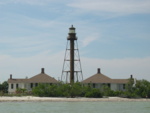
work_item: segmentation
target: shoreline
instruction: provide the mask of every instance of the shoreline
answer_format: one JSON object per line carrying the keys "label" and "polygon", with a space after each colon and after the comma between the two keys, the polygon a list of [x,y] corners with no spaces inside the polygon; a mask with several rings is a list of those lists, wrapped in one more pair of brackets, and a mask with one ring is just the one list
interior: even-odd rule
{"label": "shoreline", "polygon": [[57,97],[41,97],[27,96],[15,97],[17,96],[9,97],[2,96],[1,98],[0,96],[0,102],[150,102],[150,99],[141,98],[137,99],[124,98],[116,97],[100,98],[80,98],[82,97],[78,98],[67,98],[63,97],[65,98],[59,97],[61,98]]}

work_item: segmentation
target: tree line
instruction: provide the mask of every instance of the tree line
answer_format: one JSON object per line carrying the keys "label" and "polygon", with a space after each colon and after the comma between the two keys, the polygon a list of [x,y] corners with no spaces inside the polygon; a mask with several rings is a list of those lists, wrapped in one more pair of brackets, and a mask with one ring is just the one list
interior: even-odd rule
{"label": "tree line", "polygon": [[137,80],[135,86],[134,85],[134,79],[129,79],[129,81],[126,85],[126,90],[124,91],[115,91],[110,89],[110,87],[106,86],[104,86],[98,89],[99,88],[93,88],[89,86],[84,86],[84,85],[80,83],[76,83],[72,85],[68,84],[50,85],[43,84],[39,84],[37,87],[33,88],[32,94],[39,96],[56,97],[89,97],[100,98],[104,96],[108,97],[111,96],[115,96],[129,98],[150,98],[150,82],[146,80]]}
{"label": "tree line", "polygon": [[5,81],[1,84],[0,85],[0,95],[2,95],[6,93],[8,93],[8,85],[7,81]]}
{"label": "tree line", "polygon": [[[129,81],[126,85],[126,90],[124,91],[115,91],[110,89],[110,87],[106,86],[104,86],[100,88],[94,88],[90,87],[93,85],[86,86],[80,83],[68,84],[61,83],[56,85],[57,84],[51,84],[53,85],[47,84],[38,84],[38,86],[33,88],[31,92],[29,92],[25,89],[18,88],[15,95],[20,95],[18,96],[25,95],[31,95],[43,97],[86,97],[91,98],[89,97],[97,98],[101,98],[105,96],[105,97],[114,96],[130,98],[150,98],[150,82],[146,80],[137,80],[135,86],[134,83],[134,79],[129,79]],[[2,82],[4,83],[0,84],[0,89],[1,95],[3,94],[7,95],[8,91],[8,83],[6,82]]]}

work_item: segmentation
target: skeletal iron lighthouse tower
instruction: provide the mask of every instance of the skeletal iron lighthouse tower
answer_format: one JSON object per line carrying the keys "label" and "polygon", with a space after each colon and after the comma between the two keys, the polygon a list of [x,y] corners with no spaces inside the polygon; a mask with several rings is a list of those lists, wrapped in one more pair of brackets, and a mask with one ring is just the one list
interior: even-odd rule
{"label": "skeletal iron lighthouse tower", "polygon": [[77,43],[77,39],[75,31],[75,27],[74,29],[73,24],[70,29],[69,27],[69,31],[67,39],[67,43],[65,55],[63,66],[61,78],[61,80],[67,83],[71,83],[78,82],[82,80],[83,80],[82,70],[81,65],[80,59],[78,46]]}

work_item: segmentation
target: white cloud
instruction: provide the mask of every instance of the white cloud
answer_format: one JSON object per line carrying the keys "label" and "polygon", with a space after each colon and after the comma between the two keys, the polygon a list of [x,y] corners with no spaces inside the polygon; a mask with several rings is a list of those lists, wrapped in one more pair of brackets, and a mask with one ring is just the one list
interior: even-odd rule
{"label": "white cloud", "polygon": [[[18,19],[9,20],[12,21],[7,25],[8,22],[4,23],[3,27],[1,28],[0,28],[2,32],[0,35],[0,44],[2,44],[6,46],[2,49],[5,51],[5,49],[9,49],[11,52],[12,50],[16,52],[19,51],[23,53],[25,51],[34,51],[32,50],[40,51],[45,48],[45,49],[49,48],[54,50],[55,48],[53,47],[59,46],[61,41],[61,45],[63,41],[58,39],[63,38],[64,42],[65,41],[67,32],[68,32],[68,28],[64,29],[65,28],[67,23],[58,21],[56,19],[55,21],[51,20],[45,20],[37,19],[25,16],[24,15],[14,14],[13,17],[17,17]],[[60,35],[61,33],[61,37],[60,36],[57,32],[59,32]],[[65,31],[63,30],[67,30],[67,31],[63,32]],[[58,28],[59,25],[59,30]],[[10,48],[11,47],[13,48]]]}
{"label": "white cloud", "polygon": [[45,68],[45,73],[49,74],[51,76],[56,78],[56,79],[60,78],[62,70],[63,60],[64,56],[64,52],[60,52],[52,55],[48,55],[48,52],[42,52],[40,54],[28,57],[21,57],[23,58],[14,57],[6,55],[0,55],[0,70],[1,68],[0,77],[0,82],[4,82],[3,81],[8,79],[10,74],[12,74],[14,78],[25,78],[26,76],[31,77],[41,72],[41,68]]}
{"label": "white cloud", "polygon": [[97,68],[101,68],[101,72],[105,75],[111,78],[121,79],[121,78],[125,79],[130,77],[131,73],[135,78],[140,79],[145,79],[150,81],[150,69],[149,71],[150,63],[150,57],[144,58],[133,58],[117,59],[112,59],[108,60],[104,59],[85,58],[82,58],[81,56],[82,65],[83,69],[84,79],[89,77],[89,76],[93,75],[97,73]]}
{"label": "white cloud", "polygon": [[[8,54],[12,53],[14,56],[16,52],[17,53],[19,53],[17,54],[21,53],[25,55],[32,55],[30,54],[36,51],[40,51],[39,52],[46,49],[54,46],[54,45],[50,40],[42,38],[44,35],[44,37],[48,37],[50,35],[46,34],[42,34],[40,35],[31,36],[17,37],[6,37],[0,38],[0,44],[5,45],[5,48],[1,49],[1,54],[6,52],[7,54],[10,53]],[[50,48],[49,50],[51,50]]]}
{"label": "white cloud", "polygon": [[89,0],[80,0],[69,4],[67,5],[75,8],[77,8],[82,9],[86,11],[92,11],[96,12],[95,11],[100,13],[103,12],[117,13],[122,14],[122,13],[124,14],[141,13],[150,13],[150,1],[148,0],[141,0],[143,1],[137,0],[91,0],[93,1]]}
{"label": "white cloud", "polygon": [[[49,55],[46,51],[34,56],[18,58],[6,55],[0,55],[0,70],[1,68],[0,77],[0,81],[3,82],[3,81],[8,79],[10,74],[13,74],[13,77],[16,78],[25,78],[26,76],[31,77],[39,73],[43,67],[45,68],[45,72],[51,76],[56,78],[57,79],[61,77],[62,68],[63,64],[64,55],[64,51],[55,54]],[[97,73],[97,68],[101,68],[101,72],[105,75],[111,78],[121,79],[121,78],[125,79],[130,77],[131,73],[135,78],[140,79],[145,79],[150,81],[150,75],[149,77],[150,71],[149,69],[150,65],[150,57],[144,58],[134,58],[116,59],[112,59],[108,60],[104,59],[97,59],[91,58],[81,57],[81,62],[83,71],[84,79],[85,79]]]}
{"label": "white cloud", "polygon": [[98,34],[93,34],[89,36],[88,36],[82,40],[82,43],[83,47],[87,46],[88,45],[94,41],[96,41],[98,38]]}
{"label": "white cloud", "polygon": [[26,22],[27,20],[28,24],[35,26],[44,28],[53,27],[62,23],[58,22],[60,21],[54,20],[47,20],[49,21],[37,19],[33,18],[25,17],[24,18]]}

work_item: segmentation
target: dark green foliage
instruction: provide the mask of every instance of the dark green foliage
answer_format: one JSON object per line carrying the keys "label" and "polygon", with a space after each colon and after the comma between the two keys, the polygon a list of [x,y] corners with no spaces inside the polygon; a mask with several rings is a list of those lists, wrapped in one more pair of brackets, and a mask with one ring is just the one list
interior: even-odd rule
{"label": "dark green foliage", "polygon": [[145,97],[149,97],[150,99],[150,82],[146,80],[139,80],[139,82],[138,80],[136,84],[135,93],[139,96],[145,98]]}
{"label": "dark green foliage", "polygon": [[107,96],[105,97],[110,96],[120,96],[125,92],[121,91],[117,91],[119,90],[115,91],[110,89],[111,88],[106,85],[104,85],[104,86],[100,88],[102,92],[103,96]]}
{"label": "dark green foliage", "polygon": [[72,85],[68,84],[66,84],[52,85],[40,84],[36,87],[34,88],[32,92],[33,92],[33,94],[38,96],[45,97],[102,97],[102,95],[99,89],[89,88],[91,87],[82,86],[82,84],[78,83],[76,83]]}
{"label": "dark green foliage", "polygon": [[126,86],[126,91],[115,91],[111,90],[108,86],[103,86],[102,88],[98,89],[87,86],[83,86],[82,84],[78,83],[72,84],[74,85],[66,84],[61,84],[57,85],[39,84],[37,87],[33,88],[33,94],[38,96],[45,97],[92,97],[96,98],[106,96],[117,96],[131,98],[137,98],[141,97],[143,98],[147,97],[150,98],[150,82],[149,82],[145,80],[140,80],[136,83],[135,87],[133,87],[133,83],[134,83],[133,79],[129,79],[129,82]]}
{"label": "dark green foliage", "polygon": [[123,95],[123,97],[132,98],[138,98],[138,96],[135,92],[135,87],[133,87],[134,81],[133,77],[132,79],[131,77],[128,81],[127,85],[126,86],[126,90]]}
{"label": "dark green foliage", "polygon": [[8,93],[8,84],[6,80],[5,83],[4,81],[1,85],[0,83],[0,92],[3,93]]}
{"label": "dark green foliage", "polygon": [[90,90],[86,92],[85,97],[92,97],[97,98],[102,97],[102,94],[99,89],[93,88],[90,89]]}
{"label": "dark green foliage", "polygon": [[113,91],[113,96],[117,96],[122,97],[122,95],[125,93],[122,91]]}
{"label": "dark green foliage", "polygon": [[146,80],[137,80],[136,83],[135,87],[133,87],[133,79],[130,79],[128,84],[126,88],[126,92],[124,94],[126,97],[131,98],[140,98],[138,97],[146,98],[150,98],[150,82]]}
{"label": "dark green foliage", "polygon": [[26,89],[23,88],[19,88],[16,90],[16,94],[22,94],[26,93]]}
{"label": "dark green foliage", "polygon": [[46,84],[39,84],[37,87],[33,88],[32,93],[33,91],[33,95],[34,94],[41,97],[44,96],[48,97],[51,93],[51,91],[49,91],[51,88],[51,86]]}
{"label": "dark green foliage", "polygon": [[[129,81],[127,85],[126,86],[126,90],[124,91],[114,91],[110,89],[111,88],[107,86],[103,86],[103,87],[99,89],[93,88],[90,86],[85,86],[80,83],[76,83],[72,85],[68,84],[65,84],[61,83],[56,85],[56,84],[51,85],[47,84],[39,84],[37,87],[33,88],[32,92],[28,92],[24,89],[18,88],[15,95],[17,96],[28,95],[32,95],[32,94],[37,96],[44,97],[87,97],[100,98],[104,96],[115,96],[131,98],[150,98],[150,82],[146,80],[138,80],[137,79],[136,84],[133,88],[134,81],[133,79],[129,79]],[[8,84],[6,81],[1,84],[0,85],[0,94],[1,96],[5,95],[9,95],[8,92]]]}
{"label": "dark green foliage", "polygon": [[104,85],[101,89],[103,92],[104,97],[105,96],[117,96],[115,95],[114,95],[114,91],[110,89],[107,85]]}

